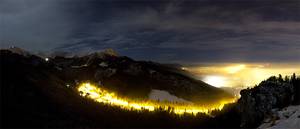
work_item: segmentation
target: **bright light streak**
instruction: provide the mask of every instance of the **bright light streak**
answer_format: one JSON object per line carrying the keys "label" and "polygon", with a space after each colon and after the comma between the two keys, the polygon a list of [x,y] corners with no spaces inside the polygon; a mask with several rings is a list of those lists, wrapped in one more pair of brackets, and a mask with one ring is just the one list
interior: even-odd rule
{"label": "bright light streak", "polygon": [[198,113],[205,113],[209,114],[211,110],[221,110],[224,106],[226,104],[235,102],[235,99],[221,100],[220,102],[213,104],[201,105],[197,105],[186,103],[180,103],[164,102],[160,102],[148,100],[142,101],[135,101],[130,99],[118,97],[116,94],[95,86],[89,83],[82,83],[78,88],[78,90],[81,96],[89,98],[101,103],[108,104],[114,106],[118,106],[123,109],[128,110],[135,110],[139,111],[143,110],[154,111],[160,108],[166,111],[168,111],[168,109],[172,109],[173,112],[177,114],[181,114],[188,113],[196,115]]}

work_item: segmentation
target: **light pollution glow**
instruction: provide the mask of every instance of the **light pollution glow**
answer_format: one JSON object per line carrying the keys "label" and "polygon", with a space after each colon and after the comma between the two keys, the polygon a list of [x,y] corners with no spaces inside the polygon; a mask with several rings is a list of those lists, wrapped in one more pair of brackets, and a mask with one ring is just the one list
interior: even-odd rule
{"label": "light pollution glow", "polygon": [[239,64],[209,64],[198,66],[187,67],[186,69],[190,72],[197,76],[198,79],[216,87],[222,87],[243,88],[252,87],[258,84],[262,81],[270,77],[271,76],[277,76],[280,74],[284,77],[285,75],[289,76],[293,74],[293,73],[300,74],[300,64],[298,63],[281,64],[277,63],[273,64],[267,63],[255,63],[257,64],[251,63],[241,63]]}
{"label": "light pollution glow", "polygon": [[180,114],[189,113],[195,115],[198,113],[205,113],[209,115],[210,111],[217,110],[221,110],[224,106],[225,104],[232,103],[236,101],[236,99],[224,100],[220,100],[218,103],[214,104],[200,105],[196,105],[188,103],[180,103],[164,102],[160,102],[149,100],[139,101],[135,101],[132,99],[118,97],[115,93],[111,92],[108,91],[89,83],[82,83],[78,88],[78,92],[79,92],[81,96],[89,98],[96,101],[97,102],[114,106],[117,106],[123,109],[128,110],[135,110],[139,111],[143,110],[154,111],[160,108],[168,112],[168,108],[171,107],[171,108],[175,114]]}

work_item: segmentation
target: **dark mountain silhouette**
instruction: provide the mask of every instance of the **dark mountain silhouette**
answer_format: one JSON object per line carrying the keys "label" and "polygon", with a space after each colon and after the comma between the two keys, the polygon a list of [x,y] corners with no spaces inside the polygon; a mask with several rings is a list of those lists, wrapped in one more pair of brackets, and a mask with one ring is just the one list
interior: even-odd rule
{"label": "dark mountain silhouette", "polygon": [[142,98],[146,98],[152,89],[164,90],[174,95],[196,103],[200,103],[215,102],[221,99],[227,99],[233,96],[222,90],[209,85],[199,80],[194,79],[188,76],[179,68],[152,62],[140,61],[136,61],[124,56],[118,56],[112,50],[108,51],[97,53],[93,53],[89,55],[80,57],[69,58],[61,57],[56,57],[50,60],[58,67],[61,68],[70,83],[77,81],[81,81],[88,80],[95,82],[99,82],[111,90],[115,91],[122,95],[126,96]]}
{"label": "dark mountain silhouette", "polygon": [[[216,101],[222,97],[232,97],[228,93],[213,87],[205,83],[171,71],[176,69],[156,63],[135,61],[126,57],[121,57],[105,53],[94,53],[86,56],[70,58],[60,57],[51,58],[47,60],[34,55],[24,55],[7,50],[0,50],[1,68],[1,114],[3,127],[78,127],[82,126],[87,127],[96,127],[102,124],[106,127],[114,125],[113,123],[125,124],[129,127],[137,127],[140,125],[152,127],[160,127],[161,125],[176,126],[177,121],[166,113],[162,112],[163,116],[159,117],[152,113],[145,113],[141,116],[138,112],[133,112],[123,111],[117,108],[111,108],[80,97],[75,89],[76,83],[87,80],[95,82],[101,82],[104,86],[121,94],[131,97],[146,97],[152,88],[160,89],[168,91],[173,94],[197,102],[195,99],[203,97],[209,101]],[[163,119],[172,120],[173,122],[169,124],[162,124]],[[128,122],[127,117],[128,114],[132,119]],[[98,121],[105,120],[101,122]]]}

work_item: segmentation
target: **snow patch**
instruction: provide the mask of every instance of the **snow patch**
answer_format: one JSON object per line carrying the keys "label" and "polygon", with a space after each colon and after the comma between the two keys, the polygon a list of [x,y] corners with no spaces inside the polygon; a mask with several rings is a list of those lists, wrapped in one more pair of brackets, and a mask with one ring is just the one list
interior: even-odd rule
{"label": "snow patch", "polygon": [[89,65],[85,64],[84,65],[78,66],[71,66],[71,68],[78,68],[87,67]]}
{"label": "snow patch", "polygon": [[300,125],[300,105],[296,105],[298,106],[290,106],[285,108],[280,111],[277,112],[276,115],[279,118],[275,120],[270,120],[265,123],[264,123],[257,128],[260,129],[299,129]]}
{"label": "snow patch", "polygon": [[149,95],[149,99],[151,100],[166,101],[175,102],[188,103],[192,103],[192,102],[185,100],[176,96],[172,95],[168,92],[166,91],[153,89],[150,93]]}
{"label": "snow patch", "polygon": [[104,67],[108,67],[108,64],[105,62],[101,62],[99,65],[99,66]]}

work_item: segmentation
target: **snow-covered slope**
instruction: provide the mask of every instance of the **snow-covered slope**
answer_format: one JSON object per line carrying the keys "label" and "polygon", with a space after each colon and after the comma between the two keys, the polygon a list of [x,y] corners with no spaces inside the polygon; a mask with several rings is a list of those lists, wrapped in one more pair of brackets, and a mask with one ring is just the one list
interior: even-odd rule
{"label": "snow-covered slope", "polygon": [[191,103],[191,102],[181,98],[175,97],[177,96],[172,95],[168,92],[163,90],[158,90],[152,89],[152,90],[149,95],[149,99],[154,100],[164,101],[177,102],[187,103]]}
{"label": "snow-covered slope", "polygon": [[260,127],[259,125],[259,129],[299,129],[300,127],[300,105],[296,105],[298,106],[291,106],[284,108],[281,110],[276,112],[272,118],[269,118],[265,120],[265,124],[264,122]]}

